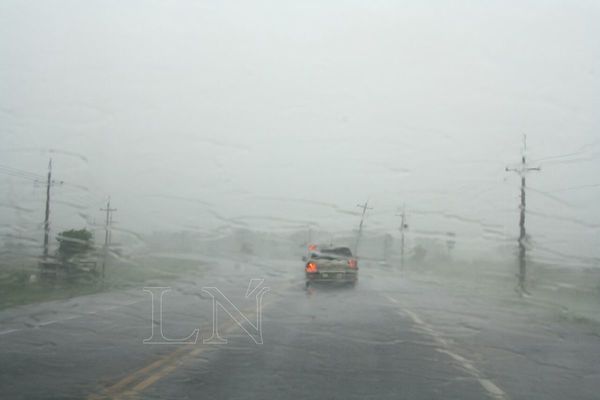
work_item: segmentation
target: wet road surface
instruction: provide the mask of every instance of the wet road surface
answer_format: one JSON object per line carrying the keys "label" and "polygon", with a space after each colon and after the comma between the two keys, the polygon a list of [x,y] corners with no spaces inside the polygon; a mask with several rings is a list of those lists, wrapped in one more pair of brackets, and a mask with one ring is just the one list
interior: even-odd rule
{"label": "wet road surface", "polygon": [[[69,300],[21,307],[0,312],[0,389],[6,399],[128,399],[261,399],[265,398],[376,399],[594,399],[598,391],[600,339],[584,328],[568,326],[551,320],[535,321],[536,310],[495,303],[452,292],[428,282],[410,279],[390,269],[361,268],[360,283],[354,288],[341,285],[316,285],[305,291],[300,263],[287,261],[267,263],[222,261],[216,270],[221,272],[201,281],[180,281],[163,295],[163,320],[160,326],[156,306],[153,314],[151,294],[140,288],[124,292],[86,296]],[[212,333],[213,299],[202,287],[215,287],[226,297],[218,311],[219,336],[228,343],[203,343]],[[251,324],[257,325],[256,293],[268,287],[262,299],[262,345]],[[182,339],[200,329],[196,344],[166,344],[158,334],[161,327],[166,339]],[[155,344],[142,343],[151,336],[154,314]],[[233,319],[242,320],[242,315],[247,317],[245,332]],[[254,283],[248,288],[250,278],[265,279]],[[151,289],[158,293],[165,289]]]}

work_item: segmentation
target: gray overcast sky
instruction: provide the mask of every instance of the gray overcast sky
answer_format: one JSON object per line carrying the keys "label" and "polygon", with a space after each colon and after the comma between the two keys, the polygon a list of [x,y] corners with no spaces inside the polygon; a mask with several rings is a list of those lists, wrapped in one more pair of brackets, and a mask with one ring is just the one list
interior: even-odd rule
{"label": "gray overcast sky", "polygon": [[[53,230],[101,219],[98,208],[111,193],[122,229],[139,232],[188,229],[208,232],[223,225],[285,230],[313,222],[325,229],[351,229],[357,224],[356,204],[369,198],[375,209],[369,217],[368,228],[389,232],[397,227],[396,207],[406,202],[415,234],[454,231],[471,249],[486,249],[517,236],[519,178],[503,171],[506,164],[519,162],[522,133],[528,134],[528,157],[544,170],[529,177],[529,230],[538,245],[538,258],[561,257],[553,252],[599,258],[600,187],[580,187],[599,183],[600,157],[600,6],[594,1],[98,1],[2,1],[0,5],[0,163],[42,174],[52,154],[57,178],[89,187],[89,192],[71,187],[56,188]],[[16,229],[35,235],[43,216],[43,190],[15,178],[0,176],[3,236]]]}

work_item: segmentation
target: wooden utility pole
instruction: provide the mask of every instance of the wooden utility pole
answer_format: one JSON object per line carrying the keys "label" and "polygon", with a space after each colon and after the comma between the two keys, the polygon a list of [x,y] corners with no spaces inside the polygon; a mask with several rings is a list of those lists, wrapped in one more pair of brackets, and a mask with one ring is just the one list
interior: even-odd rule
{"label": "wooden utility pole", "polygon": [[105,233],[104,254],[102,269],[102,279],[105,275],[105,270],[108,253],[108,249],[110,244],[111,238],[111,232],[110,228],[112,221],[112,213],[118,210],[110,207],[110,196],[107,201],[106,208],[101,208],[100,211],[106,211]]}
{"label": "wooden utility pole", "polygon": [[530,171],[540,171],[541,167],[528,167],[526,160],[526,134],[523,137],[523,151],[521,160],[521,164],[517,167],[513,168],[506,167],[505,170],[515,172],[519,174],[521,178],[521,184],[520,195],[521,199],[520,206],[519,231],[520,231],[518,242],[519,246],[519,254],[518,259],[519,263],[518,280],[518,289],[521,295],[527,293],[526,286],[526,229],[525,225],[526,207],[526,173]]}
{"label": "wooden utility pole", "polygon": [[52,159],[50,158],[48,166],[48,170],[46,184],[46,200],[45,209],[44,232],[43,259],[46,259],[48,255],[49,251],[49,244],[50,222],[50,197],[51,193],[50,189],[53,185],[58,184],[62,184],[62,181],[57,182],[57,181],[52,180]]}
{"label": "wooden utility pole", "polygon": [[355,247],[355,257],[358,257],[358,250],[359,244],[361,237],[365,214],[366,214],[366,210],[370,210],[374,209],[372,207],[368,207],[368,201],[363,204],[358,204],[357,207],[362,208],[362,211],[361,218],[357,235]]}
{"label": "wooden utility pole", "polygon": [[43,257],[45,262],[49,252],[50,217],[51,187],[55,185],[62,185],[64,181],[57,181],[52,179],[52,160],[50,157],[48,165],[48,171],[46,176],[4,165],[0,165],[0,173],[18,178],[32,181],[36,184],[45,184],[46,190],[45,214],[44,223]]}
{"label": "wooden utility pole", "polygon": [[404,269],[405,257],[405,232],[408,228],[408,225],[406,219],[405,205],[403,205],[401,214],[396,215],[401,217],[401,224],[399,229],[401,233],[401,269]]}

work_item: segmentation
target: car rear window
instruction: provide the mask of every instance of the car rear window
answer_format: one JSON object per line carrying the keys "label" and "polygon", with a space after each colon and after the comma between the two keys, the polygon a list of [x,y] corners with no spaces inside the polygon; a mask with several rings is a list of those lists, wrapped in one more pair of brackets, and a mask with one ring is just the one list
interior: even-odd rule
{"label": "car rear window", "polygon": [[321,253],[334,255],[346,257],[352,257],[352,253],[350,249],[346,247],[337,247],[339,248],[323,249],[322,248]]}

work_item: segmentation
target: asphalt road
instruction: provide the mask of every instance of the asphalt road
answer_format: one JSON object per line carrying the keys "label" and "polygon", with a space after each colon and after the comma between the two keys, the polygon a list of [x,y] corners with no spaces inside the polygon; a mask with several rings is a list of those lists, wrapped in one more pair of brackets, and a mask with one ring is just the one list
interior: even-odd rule
{"label": "asphalt road", "polygon": [[[263,262],[213,261],[215,273],[201,281],[181,280],[163,295],[163,319],[160,325],[158,305],[143,288],[20,307],[0,312],[0,391],[2,399],[302,399],[306,398],[333,399],[597,399],[600,388],[600,339],[591,327],[568,324],[554,319],[534,307],[450,290],[441,285],[407,277],[387,267],[363,265],[358,286],[318,285],[305,291],[300,261]],[[222,306],[218,307],[216,324],[222,343],[203,343],[213,333],[213,301],[210,293],[216,294]],[[197,327],[199,331],[197,343],[177,344],[164,342],[188,337]],[[262,310],[262,344],[258,331],[258,310]],[[257,295],[263,288],[262,303],[257,310]],[[153,289],[156,302],[162,289]],[[247,318],[242,327],[235,323]],[[151,337],[154,344],[142,343]]]}

